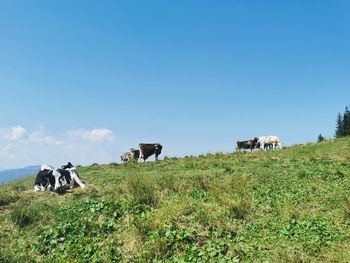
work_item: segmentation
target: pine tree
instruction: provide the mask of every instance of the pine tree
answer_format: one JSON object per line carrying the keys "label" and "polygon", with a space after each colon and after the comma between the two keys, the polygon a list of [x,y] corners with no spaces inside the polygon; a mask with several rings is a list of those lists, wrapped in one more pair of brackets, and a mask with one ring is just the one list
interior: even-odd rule
{"label": "pine tree", "polygon": [[342,115],[339,113],[338,112],[336,126],[335,137],[338,138],[342,137],[343,135],[343,122]]}
{"label": "pine tree", "polygon": [[318,138],[317,142],[321,142],[325,140],[325,138],[321,135],[323,134],[319,134],[318,137]]}
{"label": "pine tree", "polygon": [[350,135],[350,112],[348,107],[346,107],[345,110],[343,117],[343,136],[347,136]]}

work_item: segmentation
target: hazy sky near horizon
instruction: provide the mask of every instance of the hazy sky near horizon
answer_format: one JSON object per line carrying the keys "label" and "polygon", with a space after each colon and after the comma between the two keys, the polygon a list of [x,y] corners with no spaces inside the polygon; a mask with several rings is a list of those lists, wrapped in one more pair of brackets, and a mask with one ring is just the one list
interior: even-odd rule
{"label": "hazy sky near horizon", "polygon": [[350,1],[113,1],[35,1],[2,0],[0,4],[0,113],[0,169],[14,168],[43,163],[58,165],[70,161],[76,164],[106,163],[118,161],[120,154],[141,142],[161,142],[164,147],[161,157],[203,154],[220,151],[227,152],[232,151],[234,141],[265,135],[278,135],[286,145],[315,141],[320,132],[327,137],[333,137],[336,117],[350,102]]}

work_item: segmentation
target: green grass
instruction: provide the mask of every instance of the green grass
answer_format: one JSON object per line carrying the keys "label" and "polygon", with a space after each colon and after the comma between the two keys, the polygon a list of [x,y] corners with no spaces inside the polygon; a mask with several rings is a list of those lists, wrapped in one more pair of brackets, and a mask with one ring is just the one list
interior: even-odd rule
{"label": "green grass", "polygon": [[158,162],[97,165],[79,168],[79,174],[88,186],[87,190],[76,188],[63,195],[52,193],[33,193],[34,177],[28,177],[0,186],[0,262],[350,262],[350,137],[316,144],[298,145],[278,151],[224,154],[220,153],[197,157],[169,158]]}

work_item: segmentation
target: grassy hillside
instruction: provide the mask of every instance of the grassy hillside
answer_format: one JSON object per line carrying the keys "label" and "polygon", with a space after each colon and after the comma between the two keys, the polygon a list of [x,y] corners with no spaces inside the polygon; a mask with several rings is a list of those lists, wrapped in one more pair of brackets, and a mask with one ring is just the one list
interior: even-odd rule
{"label": "grassy hillside", "polygon": [[64,195],[32,192],[34,177],[28,177],[0,187],[0,262],[112,262],[147,262],[151,261],[212,262],[350,262],[350,137],[316,144],[300,145],[278,151],[232,154],[210,154],[206,156],[168,159],[159,162],[100,165],[79,168],[80,175],[89,187],[84,190],[76,188]]}

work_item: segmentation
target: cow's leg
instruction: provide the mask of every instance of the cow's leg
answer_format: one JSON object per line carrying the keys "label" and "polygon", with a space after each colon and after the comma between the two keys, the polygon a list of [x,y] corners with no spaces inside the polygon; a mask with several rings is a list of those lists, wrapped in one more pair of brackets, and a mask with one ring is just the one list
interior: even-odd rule
{"label": "cow's leg", "polygon": [[158,161],[158,156],[159,155],[155,154],[155,161]]}
{"label": "cow's leg", "polygon": [[144,157],[140,149],[140,154],[138,160],[138,162],[142,162],[142,160]]}
{"label": "cow's leg", "polygon": [[53,170],[52,175],[54,176],[55,180],[54,190],[58,190],[60,188],[59,177],[62,175],[58,172],[60,171],[57,171],[57,168]]}
{"label": "cow's leg", "polygon": [[73,182],[73,186],[75,181],[81,188],[86,188],[86,185],[85,184],[81,182],[80,178],[78,177],[76,173],[71,173],[71,175]]}

